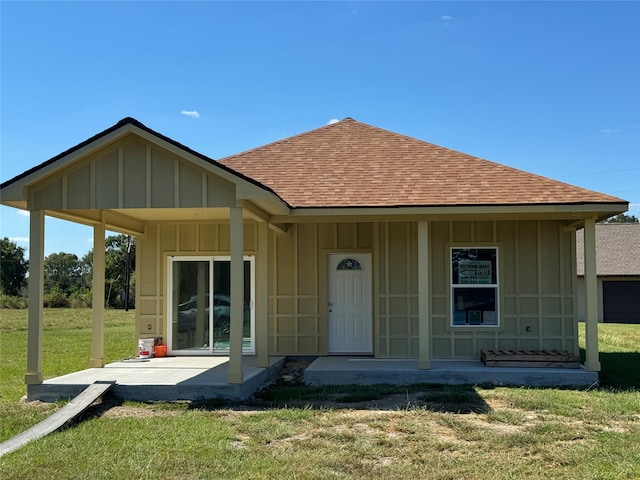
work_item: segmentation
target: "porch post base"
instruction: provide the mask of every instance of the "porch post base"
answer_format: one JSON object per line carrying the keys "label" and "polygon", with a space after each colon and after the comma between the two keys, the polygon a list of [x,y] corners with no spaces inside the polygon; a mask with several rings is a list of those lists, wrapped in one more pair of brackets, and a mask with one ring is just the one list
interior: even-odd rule
{"label": "porch post base", "polygon": [[37,385],[42,384],[43,379],[41,373],[30,373],[32,374],[27,373],[25,376],[25,384],[28,385]]}
{"label": "porch post base", "polygon": [[431,369],[430,364],[430,359],[419,359],[418,364],[418,369],[424,370],[428,370]]}
{"label": "porch post base", "polygon": [[265,356],[261,356],[259,354],[256,358],[256,366],[259,368],[265,368],[269,367],[269,357]]}
{"label": "porch post base", "polygon": [[229,373],[227,379],[227,383],[232,384],[242,384],[243,382],[243,377],[242,373]]}
{"label": "porch post base", "polygon": [[91,369],[92,368],[100,368],[104,367],[105,363],[103,358],[91,358],[89,364]]}
{"label": "porch post base", "polygon": [[599,361],[595,361],[591,360],[593,361],[586,361],[585,364],[585,369],[588,371],[596,372],[600,372],[601,370],[601,365]]}

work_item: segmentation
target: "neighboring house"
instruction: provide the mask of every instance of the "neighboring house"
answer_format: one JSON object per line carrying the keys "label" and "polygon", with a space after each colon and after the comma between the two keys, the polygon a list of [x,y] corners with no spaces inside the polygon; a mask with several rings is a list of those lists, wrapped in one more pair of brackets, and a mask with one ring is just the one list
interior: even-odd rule
{"label": "neighboring house", "polygon": [[[30,211],[29,341],[26,382],[41,383],[42,275],[45,214],[94,227],[94,299],[104,290],[104,259],[100,253],[106,229],[137,236],[136,327],[138,337],[164,337],[171,355],[229,355],[228,383],[242,383],[242,353],[256,355],[258,367],[268,365],[268,355],[367,355],[382,358],[416,358],[420,369],[429,369],[431,359],[479,359],[482,349],[565,350],[578,353],[575,229],[586,228],[588,245],[585,256],[589,272],[595,272],[595,222],[628,210],[626,201],[491,162],[349,119],[215,161],[154,131],[129,117],[94,137],[0,185],[1,203]],[[586,370],[599,371],[596,310],[588,303]],[[103,366],[102,304],[96,301],[93,308],[94,335],[90,365]],[[595,292],[595,275],[588,274],[588,287]]]}
{"label": "neighboring house", "polygon": [[[596,265],[597,281],[598,321],[610,323],[640,323],[640,223],[596,224]],[[584,276],[584,239],[583,230],[577,232],[577,259],[579,320],[584,322],[585,316],[584,299],[585,295]]]}

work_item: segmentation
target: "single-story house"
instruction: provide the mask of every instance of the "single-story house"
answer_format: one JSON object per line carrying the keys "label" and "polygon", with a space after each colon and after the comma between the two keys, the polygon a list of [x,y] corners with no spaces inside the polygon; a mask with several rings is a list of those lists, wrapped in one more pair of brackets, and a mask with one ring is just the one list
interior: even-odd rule
{"label": "single-story house", "polygon": [[[640,323],[640,223],[609,223],[596,225],[595,233],[596,239],[596,269],[597,279],[598,321],[612,323]],[[585,296],[584,265],[584,232],[580,229],[577,233],[578,312],[579,321],[585,321],[586,315],[583,300]]]}
{"label": "single-story house", "polygon": [[[258,366],[268,366],[269,356],[369,356],[379,359],[417,359],[418,369],[430,369],[432,359],[479,359],[482,350],[563,350],[578,354],[576,229],[585,229],[586,371],[598,371],[595,223],[629,208],[625,200],[552,180],[362,123],[350,118],[216,161],[150,129],[133,118],[125,118],[110,128],[0,185],[1,204],[30,211],[29,333],[26,384],[41,384],[44,215],[49,215],[94,227],[94,299],[104,292],[104,245],[105,229],[137,236],[136,325],[138,337],[163,337],[170,356],[228,355],[228,383],[242,383],[242,354],[255,356]],[[94,301],[91,367],[103,367],[103,304]]]}

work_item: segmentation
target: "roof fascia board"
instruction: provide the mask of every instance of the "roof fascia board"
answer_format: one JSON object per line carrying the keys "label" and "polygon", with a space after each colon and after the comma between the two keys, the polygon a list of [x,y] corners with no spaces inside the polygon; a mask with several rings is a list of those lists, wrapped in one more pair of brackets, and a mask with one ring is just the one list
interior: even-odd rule
{"label": "roof fascia board", "polygon": [[438,219],[444,216],[462,219],[473,219],[478,217],[511,219],[534,218],[566,219],[578,221],[588,217],[606,218],[619,212],[624,212],[629,208],[627,203],[608,204],[551,205],[518,205],[496,206],[454,206],[432,207],[395,207],[387,208],[383,207],[361,208],[314,208],[292,209],[290,216],[272,216],[271,221],[275,223],[318,221],[324,222],[333,221],[337,218],[341,220],[361,218],[367,222],[376,217],[392,218],[399,221],[413,219],[418,216],[427,219]]}
{"label": "roof fascia board", "polygon": [[250,218],[256,221],[261,222],[266,222],[268,225],[268,227],[279,235],[290,235],[290,224],[274,224],[270,222],[270,215],[269,215],[258,207],[257,206],[245,201],[242,205],[243,207],[243,213],[245,217]]}
{"label": "roof fascia board", "polygon": [[12,184],[2,189],[0,195],[0,204],[14,206],[17,208],[23,208],[17,205],[24,205],[24,208],[26,208],[26,202],[28,195],[28,189],[22,185],[18,185]]}
{"label": "roof fascia board", "polygon": [[253,219],[259,222],[269,222],[270,215],[255,205],[246,201],[242,201],[241,205],[243,209],[243,214],[245,217]]}
{"label": "roof fascia board", "polygon": [[8,200],[19,200],[17,194],[21,195],[20,200],[28,200],[28,186],[34,183],[43,181],[48,177],[63,169],[68,165],[81,158],[133,132],[135,126],[130,124],[125,124],[115,130],[108,133],[93,141],[74,150],[50,163],[46,162],[39,167],[36,167],[31,173],[20,178],[8,185],[5,185],[1,192],[4,201],[6,195]]}

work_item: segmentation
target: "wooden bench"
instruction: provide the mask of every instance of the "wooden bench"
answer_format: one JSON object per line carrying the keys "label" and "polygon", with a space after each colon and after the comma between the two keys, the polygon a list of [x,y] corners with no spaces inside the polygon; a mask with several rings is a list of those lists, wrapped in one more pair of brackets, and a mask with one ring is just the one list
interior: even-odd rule
{"label": "wooden bench", "polygon": [[542,368],[580,368],[580,362],[579,357],[566,351],[550,350],[481,350],[481,359],[482,363],[489,367],[516,367],[523,368],[527,367]]}

